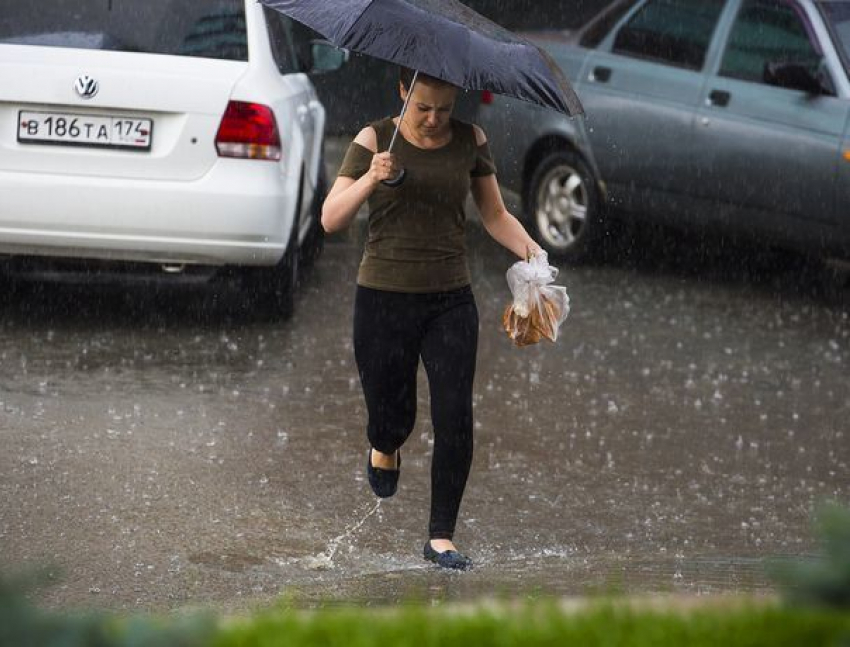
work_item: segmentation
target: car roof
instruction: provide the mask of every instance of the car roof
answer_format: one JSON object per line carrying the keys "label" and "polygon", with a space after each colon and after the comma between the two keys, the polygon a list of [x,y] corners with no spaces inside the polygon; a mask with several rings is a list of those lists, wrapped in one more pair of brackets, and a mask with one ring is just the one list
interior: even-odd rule
{"label": "car roof", "polygon": [[611,0],[600,8],[591,18],[575,29],[527,29],[517,32],[521,35],[532,37],[536,41],[548,41],[576,45],[582,42],[585,35],[603,25],[608,17],[623,5],[630,4],[635,4],[638,0]]}

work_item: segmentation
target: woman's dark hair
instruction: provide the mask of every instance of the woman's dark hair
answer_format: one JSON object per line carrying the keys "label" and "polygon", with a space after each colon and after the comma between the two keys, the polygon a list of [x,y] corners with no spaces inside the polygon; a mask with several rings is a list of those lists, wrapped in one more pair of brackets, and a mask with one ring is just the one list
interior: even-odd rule
{"label": "woman's dark hair", "polygon": [[399,71],[399,79],[401,83],[405,90],[409,90],[411,84],[413,79],[414,74],[414,70],[404,66],[400,66]]}
{"label": "woman's dark hair", "polygon": [[[405,90],[409,90],[412,83],[415,72],[415,70],[402,66],[399,67],[399,79]],[[417,79],[417,83],[422,82],[431,84],[451,86],[454,87],[452,84],[419,71]]]}

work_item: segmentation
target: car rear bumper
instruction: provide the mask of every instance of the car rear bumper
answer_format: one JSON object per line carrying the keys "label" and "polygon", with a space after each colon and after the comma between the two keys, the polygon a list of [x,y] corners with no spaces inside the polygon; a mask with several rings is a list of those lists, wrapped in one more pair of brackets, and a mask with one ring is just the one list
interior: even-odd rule
{"label": "car rear bumper", "polygon": [[0,255],[22,255],[147,262],[166,264],[240,265],[274,265],[282,256],[289,238],[297,195],[297,186],[291,187],[280,174],[278,165],[266,162],[222,159],[200,181],[148,181],[51,174],[0,172]]}

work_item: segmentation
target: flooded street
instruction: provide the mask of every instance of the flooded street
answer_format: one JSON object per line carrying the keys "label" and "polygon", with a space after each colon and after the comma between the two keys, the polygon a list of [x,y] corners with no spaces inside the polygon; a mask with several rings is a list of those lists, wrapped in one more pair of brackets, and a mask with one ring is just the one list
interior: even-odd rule
{"label": "flooded street", "polygon": [[832,285],[819,268],[731,268],[723,256],[683,260],[661,250],[659,259],[560,269],[574,307],[557,344],[515,349],[500,328],[509,293],[503,276],[512,259],[473,224],[470,229],[471,268],[482,321],[475,395],[476,441],[474,463],[456,534],[457,545],[477,561],[474,572],[458,575],[436,571],[420,558],[427,526],[431,440],[426,379],[420,370],[419,418],[404,454],[399,494],[377,506],[365,478],[365,413],[351,343],[353,295],[361,242],[356,234],[331,238],[317,267],[305,277],[293,320],[279,324],[241,314],[238,295],[173,289],[27,285],[4,303],[0,323],[0,553],[6,566],[56,564],[57,584],[40,595],[48,606],[153,609],[214,605],[233,610],[270,603],[281,593],[298,606],[338,600],[372,605],[407,599],[465,599],[489,595],[580,594],[596,591],[715,593],[772,590],[762,567],[765,557],[811,552],[810,511],[820,501],[850,495],[850,382],[850,288]]}

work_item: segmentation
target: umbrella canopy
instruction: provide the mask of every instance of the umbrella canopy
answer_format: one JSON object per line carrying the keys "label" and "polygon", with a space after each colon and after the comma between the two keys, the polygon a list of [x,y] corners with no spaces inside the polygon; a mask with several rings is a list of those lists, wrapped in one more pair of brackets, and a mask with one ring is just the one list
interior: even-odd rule
{"label": "umbrella canopy", "polygon": [[308,26],[337,46],[411,68],[468,90],[487,90],[557,110],[571,116],[584,113],[581,104],[563,73],[547,54],[533,44],[494,23],[455,0],[259,0],[264,4]]}

